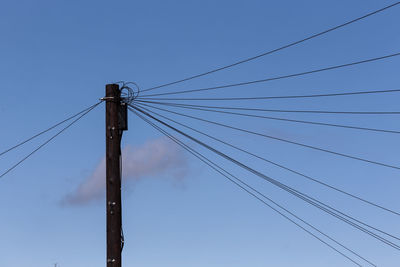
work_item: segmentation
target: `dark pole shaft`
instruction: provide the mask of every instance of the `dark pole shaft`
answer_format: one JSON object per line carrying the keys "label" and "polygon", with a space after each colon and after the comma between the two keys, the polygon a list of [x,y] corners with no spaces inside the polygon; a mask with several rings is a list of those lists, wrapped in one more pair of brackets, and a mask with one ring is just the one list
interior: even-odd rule
{"label": "dark pole shaft", "polygon": [[120,142],[119,117],[119,113],[121,105],[120,100],[120,92],[118,84],[108,84],[106,87],[106,164],[106,189],[107,237],[107,267],[121,267],[121,228],[122,224],[121,219],[121,196],[120,151]]}

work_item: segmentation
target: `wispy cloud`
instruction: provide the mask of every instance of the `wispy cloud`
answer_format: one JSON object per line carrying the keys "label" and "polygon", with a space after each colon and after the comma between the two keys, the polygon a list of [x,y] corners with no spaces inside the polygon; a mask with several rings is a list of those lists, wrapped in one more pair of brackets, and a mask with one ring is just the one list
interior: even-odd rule
{"label": "wispy cloud", "polygon": [[[160,138],[145,142],[143,145],[133,147],[128,145],[122,150],[122,177],[124,184],[137,181],[146,177],[150,178],[155,176],[167,174],[177,179],[183,179],[188,170],[188,165],[182,150],[170,140],[164,138]],[[92,201],[104,198],[105,194],[105,158],[103,158],[91,175],[80,184],[75,191],[69,194],[62,200],[62,204],[73,205],[80,205],[88,203]]]}

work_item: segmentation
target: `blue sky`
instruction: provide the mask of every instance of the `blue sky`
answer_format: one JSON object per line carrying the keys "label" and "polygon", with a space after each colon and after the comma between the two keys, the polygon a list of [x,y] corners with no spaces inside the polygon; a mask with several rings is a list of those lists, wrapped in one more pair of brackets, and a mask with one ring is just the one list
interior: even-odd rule
{"label": "blue sky", "polygon": [[[146,88],[209,70],[287,44],[387,5],[394,1],[357,0],[353,1],[207,1],[5,1],[0,1],[0,75],[2,79],[0,105],[1,122],[0,151],[93,104],[104,95],[105,84],[121,80],[133,81]],[[123,221],[126,243],[123,254],[123,266],[172,267],[225,266],[349,266],[353,264],[320,243],[233,185],[188,154],[173,146],[169,158],[179,153],[184,170],[183,174],[167,168],[138,179],[132,177],[123,184]],[[74,126],[0,180],[0,266],[14,267],[25,266],[36,267],[55,266],[93,267],[105,265],[105,205],[102,199],[79,205],[62,205],[64,199],[92,176],[104,156],[104,105],[100,105]],[[399,52],[400,36],[398,29],[400,6],[300,45],[231,69],[154,92],[176,91],[265,78],[310,70]],[[400,184],[398,171],[325,154],[173,116],[183,122],[278,162],[395,210],[400,211],[398,189]],[[398,155],[399,139],[397,135],[278,122],[174,109],[179,111],[269,134],[394,165],[400,165]],[[189,95],[195,97],[281,95],[372,90],[399,89],[399,57],[382,61],[303,77]],[[195,145],[213,161],[222,165],[279,202],[380,266],[397,266],[400,259],[399,252],[324,214]],[[365,221],[399,236],[399,218],[345,197],[206,139],[201,139],[270,176],[297,188]],[[388,111],[398,110],[399,94],[394,94],[307,100],[283,100],[233,103],[238,106],[286,109],[365,110]],[[278,114],[283,117],[397,130],[397,116],[361,116]],[[131,113],[128,130],[124,135],[123,146],[135,151],[163,137]],[[46,135],[0,158],[0,170],[6,170],[51,135]],[[150,155],[143,162],[155,158]]]}

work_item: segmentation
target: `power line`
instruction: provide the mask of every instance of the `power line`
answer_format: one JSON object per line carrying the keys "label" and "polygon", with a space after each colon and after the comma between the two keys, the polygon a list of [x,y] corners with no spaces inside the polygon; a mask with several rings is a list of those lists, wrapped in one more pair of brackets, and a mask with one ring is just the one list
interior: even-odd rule
{"label": "power line", "polygon": [[377,266],[352,250],[343,245],[331,237],[321,231],[312,225],[288,210],[248,184],[246,183],[215,163],[211,161],[201,154],[192,148],[185,144],[177,138],[171,135],[144,117],[138,113],[136,111],[132,110],[136,115],[169,138],[176,143],[207,165],[244,191],[246,192],[276,212],[280,215],[294,224],[321,242],[359,266],[362,266],[356,262],[343,253],[339,251],[335,248],[290,218],[266,202],[257,195],[260,195],[265,199],[272,203],[292,216],[310,227],[316,231],[350,252],[373,266]]}
{"label": "power line", "polygon": [[10,172],[22,163],[39,150],[66,130],[81,119],[83,117],[86,115],[101,103],[102,102],[99,102],[87,110],[77,118],[70,123],[65,127],[59,131],[54,135],[43,143],[38,147],[22,159],[15,164],[0,175],[0,178],[4,177],[4,176]]}
{"label": "power line", "polygon": [[256,132],[236,127],[216,122],[189,115],[180,113],[165,109],[145,104],[141,104],[155,109],[156,109],[182,116],[209,123],[223,127],[243,132],[250,134],[259,136],[291,144],[323,152],[327,153],[360,161],[389,168],[400,170],[400,167],[383,163],[362,158],[330,150],[309,145],[277,137]]}
{"label": "power line", "polygon": [[71,116],[62,121],[61,121],[54,125],[44,130],[25,140],[11,147],[0,153],[0,157],[1,156],[11,151],[28,142],[51,130],[64,123],[70,120],[87,111],[90,110],[96,106],[102,102],[100,102],[98,103],[93,105]]}
{"label": "power line", "polygon": [[[226,174],[227,174],[233,178],[240,183],[261,196],[287,212],[293,216],[317,231],[327,237],[354,254],[368,262],[374,266],[375,265],[366,260],[354,252],[339,243],[331,238],[300,218],[292,213],[269,198],[257,190],[241,180],[218,165],[208,159],[200,153],[191,148],[175,137],[172,136],[138,113],[133,109],[130,110],[136,114],[136,115],[167,136],[184,148],[186,150],[199,159],[233,183],[238,186],[243,190],[262,202],[269,207],[299,227],[336,251],[347,258],[347,257],[340,252],[333,248],[328,244],[305,229],[289,218],[277,210],[272,207],[252,192],[242,186],[230,178]],[[220,171],[226,172],[225,174]]]}
{"label": "power line", "polygon": [[304,174],[287,167],[250,152],[247,150],[238,147],[208,134],[198,130],[194,128],[179,122],[168,117],[160,114],[154,111],[152,111],[144,107],[140,106],[143,110],[175,123],[186,128],[203,135],[218,142],[242,152],[264,161],[278,167],[293,173],[309,180],[336,191],[375,207],[391,213],[400,217],[400,213],[382,206],[375,203],[371,201],[367,200],[338,188]]}
{"label": "power line", "polygon": [[342,217],[338,213],[354,221],[393,238],[399,240],[400,238],[367,224],[334,208],[299,191],[279,182],[278,181],[263,174],[257,171],[238,161],[233,159],[225,154],[211,147],[195,138],[188,135],[165,123],[150,115],[149,116],[146,112],[142,113],[165,125],[172,128],[181,134],[192,140],[192,141],[199,142],[208,149],[232,162],[256,175],[265,180],[294,195],[297,197],[337,218],[370,235],[385,243],[394,248],[400,250],[400,246],[389,241],[376,234],[371,232],[360,226]]}
{"label": "power line", "polygon": [[167,103],[168,106],[181,108],[195,110],[210,112],[242,116],[255,118],[259,118],[272,120],[289,122],[296,123],[308,124],[313,125],[333,127],[351,129],[369,131],[385,133],[398,134],[400,134],[400,131],[380,129],[363,127],[344,125],[328,123],[308,121],[302,120],[297,120],[285,118],[274,117],[258,115],[241,113],[210,109],[207,109],[195,107],[183,105],[168,105]]}
{"label": "power line", "polygon": [[[382,237],[377,234],[372,232],[357,224],[360,223],[372,229],[380,232],[393,238],[400,240],[400,239],[393,235],[387,233],[381,230],[360,221],[322,202],[284,184],[255,170],[239,161],[223,153],[199,140],[168,124],[158,119],[137,107],[132,107],[135,109],[145,115],[191,140],[242,168],[265,180],[289,193],[297,197],[321,210],[346,223],[365,233],[390,246],[400,251],[400,246]],[[354,223],[354,221],[358,223]]]}
{"label": "power line", "polygon": [[315,38],[338,29],[342,28],[346,26],[374,15],[400,4],[400,2],[395,2],[395,3],[374,11],[339,25],[333,27],[318,33],[312,35],[300,40],[293,42],[272,50],[263,53],[249,58],[244,59],[228,65],[211,70],[203,73],[188,77],[183,79],[149,88],[141,91],[148,91],[153,90],[164,87],[180,83],[204,76],[226,69],[260,58],[274,53],[296,45]]}
{"label": "power line", "polygon": [[[400,240],[400,238],[376,228],[372,226],[362,222],[326,204],[292,188],[277,181],[257,171],[238,161],[233,159],[225,154],[209,146],[195,138],[188,135],[165,123],[150,115],[145,112],[142,113],[158,121],[166,126],[174,129],[179,132],[179,133],[196,142],[200,142],[205,147],[230,161],[260,177],[290,193],[296,196],[310,204],[345,222],[370,235],[372,232],[367,230],[359,228],[359,226],[337,214],[338,213],[352,220],[362,224],[374,230],[382,233],[395,239]],[[379,236],[374,236],[374,237],[391,246],[397,249],[400,249],[399,246],[386,240]],[[334,210],[333,214],[331,210]],[[328,209],[324,208],[327,207]]]}
{"label": "power line", "polygon": [[269,182],[274,185],[306,202],[315,207],[346,223],[380,241],[396,249],[396,250],[400,250],[400,246],[394,243],[375,233],[370,231],[357,223],[364,225],[374,230],[382,233],[396,239],[400,239],[392,235],[387,233],[374,227],[360,221],[322,202],[284,184],[276,180],[261,173],[239,161],[223,153],[199,140],[170,125],[169,124],[158,119],[146,112],[137,107],[132,107],[136,110],[150,118],[182,135],[196,143],[202,146],[220,156],[240,167]]}
{"label": "power line", "polygon": [[263,100],[286,99],[308,98],[327,97],[345,96],[358,95],[368,94],[387,93],[393,93],[400,92],[400,89],[395,89],[391,90],[385,90],[363,91],[354,92],[334,93],[324,94],[302,95],[276,96],[270,96],[248,97],[239,97],[207,98],[198,98],[200,97],[194,98],[154,98],[146,97],[142,96],[141,99],[150,100],[163,101],[167,100],[168,101],[172,100],[187,101],[233,101],[256,100]]}
{"label": "power line", "polygon": [[286,113],[301,113],[324,114],[339,114],[360,115],[396,115],[400,114],[400,111],[340,111],[318,110],[293,110],[271,109],[253,108],[221,106],[198,105],[177,103],[153,101],[139,100],[134,100],[137,102],[141,102],[145,103],[162,105],[173,106],[195,107],[200,108],[216,109],[233,110],[252,111],[263,112]]}
{"label": "power line", "polygon": [[400,52],[387,55],[368,59],[349,63],[338,65],[317,69],[309,71],[291,74],[262,79],[230,84],[223,85],[211,87],[202,88],[186,90],[181,91],[169,92],[154,94],[145,95],[137,98],[168,95],[172,95],[188,93],[199,92],[214,90],[232,87],[235,87],[247,85],[272,81],[290,78],[302,76],[321,72],[331,70],[367,63],[399,56]]}

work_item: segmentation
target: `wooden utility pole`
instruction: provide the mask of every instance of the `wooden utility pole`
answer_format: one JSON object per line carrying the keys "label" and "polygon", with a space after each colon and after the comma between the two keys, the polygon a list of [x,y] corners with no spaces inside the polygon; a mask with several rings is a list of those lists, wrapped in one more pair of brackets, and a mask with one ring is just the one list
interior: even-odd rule
{"label": "wooden utility pole", "polygon": [[121,267],[121,257],[122,247],[121,232],[122,226],[121,203],[121,184],[120,161],[120,155],[121,151],[120,144],[123,130],[120,127],[121,99],[121,93],[118,84],[106,84],[106,97],[104,98],[106,101],[106,207],[107,248],[107,267]]}

